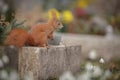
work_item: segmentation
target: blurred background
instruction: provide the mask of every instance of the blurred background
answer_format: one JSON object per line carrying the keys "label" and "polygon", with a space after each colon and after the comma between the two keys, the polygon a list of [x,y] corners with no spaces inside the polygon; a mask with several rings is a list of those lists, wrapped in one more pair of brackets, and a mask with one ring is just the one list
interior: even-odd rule
{"label": "blurred background", "polygon": [[[106,78],[105,76],[105,79],[101,78],[102,74],[100,74],[96,77],[95,75],[95,78],[87,79],[82,74],[83,79],[79,79],[82,80],[120,80],[120,62],[119,58],[120,52],[120,0],[0,0],[0,22],[1,26],[7,25],[8,24],[3,22],[6,22],[10,23],[15,19],[17,19],[17,21],[21,21],[25,20],[25,23],[21,26],[23,26],[28,30],[33,26],[38,23],[41,22],[46,22],[51,18],[50,14],[51,10],[53,10],[57,13],[57,17],[61,20],[64,26],[61,30],[57,31],[56,30],[56,35],[61,36],[62,36],[62,43],[68,45],[81,45],[82,48],[81,61],[89,67],[91,67],[92,64],[99,59],[102,59],[103,63],[105,62],[104,61],[109,63],[110,61],[110,65],[106,65],[104,64],[105,68],[107,66],[114,70],[114,69],[119,72],[114,72],[115,74],[110,76]],[[105,72],[106,71],[108,70],[109,74],[113,73],[107,69],[107,70],[103,69],[103,66],[100,70],[100,66],[97,66],[98,73],[102,68]],[[0,32],[1,32],[0,36],[2,36],[2,30],[2,28]],[[87,64],[87,61],[92,62],[89,64]],[[98,62],[94,64],[98,65],[99,61]],[[95,57],[98,56],[97,58]],[[87,75],[89,74],[84,74]]]}
{"label": "blurred background", "polygon": [[118,0],[109,0],[109,2],[105,0],[33,0],[35,1],[31,0],[0,0],[0,14],[2,14],[6,16],[6,21],[10,21],[9,22],[13,19],[16,18],[19,20],[27,19],[25,20],[27,20],[25,24],[26,27],[30,27],[37,23],[38,22],[42,22],[46,21],[50,18],[49,13],[49,11],[54,9],[56,11],[57,15],[62,21],[65,27],[59,32],[71,33],[86,34],[104,35],[108,33],[109,32],[113,33],[118,34],[120,33],[120,13],[120,1]]}

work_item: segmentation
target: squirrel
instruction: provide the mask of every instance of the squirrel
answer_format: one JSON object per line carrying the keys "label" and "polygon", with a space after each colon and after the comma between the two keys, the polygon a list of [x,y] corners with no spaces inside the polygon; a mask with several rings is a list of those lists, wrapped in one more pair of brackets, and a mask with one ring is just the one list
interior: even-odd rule
{"label": "squirrel", "polygon": [[61,22],[57,17],[56,13],[53,11],[51,13],[52,18],[46,23],[39,23],[31,28],[30,32],[29,33],[33,39],[35,43],[34,44],[35,46],[48,47],[49,47],[47,42],[48,38],[52,40],[53,40],[53,32],[57,29],[61,29],[63,26]]}
{"label": "squirrel", "polygon": [[24,46],[26,44],[32,46],[36,46],[45,47],[49,48],[49,46],[47,42],[49,38],[50,39],[52,40],[54,39],[53,34],[53,32],[57,29],[61,29],[63,26],[61,22],[57,17],[56,13],[53,11],[51,13],[52,18],[46,23],[39,23],[32,27],[28,33],[26,30],[21,29],[17,29],[11,30],[9,34],[6,39],[5,44],[10,45],[14,45],[20,47]]}

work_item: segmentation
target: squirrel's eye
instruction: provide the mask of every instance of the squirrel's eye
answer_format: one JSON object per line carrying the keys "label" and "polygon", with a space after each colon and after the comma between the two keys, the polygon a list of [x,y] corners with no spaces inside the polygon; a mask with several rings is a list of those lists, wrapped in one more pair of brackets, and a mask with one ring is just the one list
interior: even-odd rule
{"label": "squirrel's eye", "polygon": [[60,23],[57,24],[60,25]]}

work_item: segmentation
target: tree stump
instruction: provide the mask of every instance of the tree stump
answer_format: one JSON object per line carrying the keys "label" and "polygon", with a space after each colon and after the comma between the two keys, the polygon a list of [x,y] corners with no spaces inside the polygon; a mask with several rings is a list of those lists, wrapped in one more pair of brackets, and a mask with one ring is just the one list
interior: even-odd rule
{"label": "tree stump", "polygon": [[51,46],[49,49],[40,47],[24,47],[23,46],[22,51],[18,51],[18,49],[9,47],[6,47],[5,46],[4,51],[9,57],[11,57],[10,60],[10,66],[13,67],[19,71],[20,75],[21,78],[25,76],[26,75],[28,75],[34,79],[32,80],[43,80],[47,79],[51,77],[59,77],[63,72],[68,71],[77,72],[80,68],[80,60],[81,46],[67,46],[61,45],[59,46]]}

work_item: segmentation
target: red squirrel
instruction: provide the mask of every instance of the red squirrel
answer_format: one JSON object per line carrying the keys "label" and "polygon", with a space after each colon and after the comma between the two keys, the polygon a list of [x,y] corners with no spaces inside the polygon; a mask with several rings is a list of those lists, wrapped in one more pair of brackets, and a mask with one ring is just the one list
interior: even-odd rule
{"label": "red squirrel", "polygon": [[48,43],[47,42],[48,38],[51,39],[53,39],[53,32],[57,29],[61,29],[63,26],[61,22],[57,17],[56,13],[53,11],[52,12],[52,18],[46,23],[40,23],[32,27],[29,33],[33,39],[35,43],[33,44],[36,46],[48,47]]}
{"label": "red squirrel", "polygon": [[6,43],[8,45],[14,45],[20,47],[24,46],[26,44],[34,46],[46,47],[48,48],[49,46],[47,42],[49,38],[50,39],[52,40],[53,38],[53,32],[57,29],[61,29],[63,26],[61,22],[57,17],[56,13],[53,11],[52,12],[52,18],[46,23],[40,23],[32,27],[28,33],[26,30],[21,29],[17,29],[11,30],[10,34],[7,36]]}

